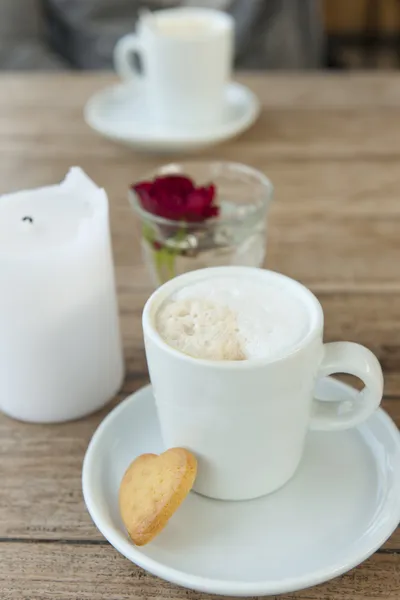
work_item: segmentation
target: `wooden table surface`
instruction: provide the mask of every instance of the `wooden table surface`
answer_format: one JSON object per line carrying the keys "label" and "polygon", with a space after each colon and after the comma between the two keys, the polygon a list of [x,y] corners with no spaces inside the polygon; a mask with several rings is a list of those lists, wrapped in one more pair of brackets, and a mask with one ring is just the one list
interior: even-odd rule
{"label": "wooden table surface", "polygon": [[[203,596],[165,583],[139,569],[118,554],[101,536],[86,513],[81,491],[81,466],[85,450],[94,430],[113,405],[147,382],[147,376],[140,324],[141,309],[150,289],[138,250],[135,226],[126,198],[127,184],[169,158],[138,154],[100,138],[83,123],[82,106],[92,93],[113,80],[110,75],[1,75],[0,80],[0,193],[60,181],[71,165],[79,165],[109,193],[114,249],[127,368],[126,382],[118,397],[103,411],[78,422],[52,426],[36,426],[19,423],[0,415],[0,600],[85,599],[122,600],[136,598],[199,599]],[[276,185],[276,200],[270,214],[267,265],[302,281],[314,291],[324,307],[326,318],[326,340],[349,339],[366,345],[380,358],[385,374],[385,394],[383,406],[400,426],[400,76],[394,75],[320,75],[247,76],[242,78],[260,96],[264,109],[258,123],[239,139],[202,153],[204,159],[220,158],[245,162],[266,172]],[[365,563],[344,576],[314,588],[282,597],[315,600],[398,600],[400,596],[400,529]]]}

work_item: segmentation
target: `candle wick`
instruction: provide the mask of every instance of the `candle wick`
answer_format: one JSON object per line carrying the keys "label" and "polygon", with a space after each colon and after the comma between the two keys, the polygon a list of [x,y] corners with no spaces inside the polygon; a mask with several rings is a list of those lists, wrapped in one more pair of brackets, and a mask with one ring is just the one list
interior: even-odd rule
{"label": "candle wick", "polygon": [[30,223],[33,223],[33,218],[29,216],[25,216],[22,220],[23,222],[27,222],[26,221]]}

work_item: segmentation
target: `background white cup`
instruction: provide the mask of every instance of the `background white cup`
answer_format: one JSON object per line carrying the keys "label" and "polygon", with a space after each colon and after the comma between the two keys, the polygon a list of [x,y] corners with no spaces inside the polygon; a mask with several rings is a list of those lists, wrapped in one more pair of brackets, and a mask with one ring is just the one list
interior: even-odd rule
{"label": "background white cup", "polygon": [[[226,85],[229,81],[232,67],[234,22],[232,17],[221,11],[202,8],[178,8],[162,10],[144,14],[139,21],[136,34],[129,34],[118,41],[114,53],[114,62],[117,73],[125,80],[134,80],[143,88],[146,104],[149,108],[149,114],[163,124],[197,127],[217,125],[222,118]],[[139,73],[135,67],[133,59],[135,53],[140,56],[143,72]]]}
{"label": "background white cup", "polygon": [[[297,282],[277,273],[249,267],[217,267],[190,272],[173,279],[157,289],[146,303],[143,314],[143,325],[147,360],[165,447],[186,447],[196,455],[198,460],[198,474],[194,489],[203,495],[226,500],[236,500],[256,498],[278,489],[292,477],[299,465],[308,429],[334,431],[352,427],[367,419],[380,404],[383,391],[382,370],[376,357],[365,347],[349,342],[323,343],[323,313],[320,303],[309,290]],[[183,354],[170,347],[161,339],[154,326],[154,316],[160,304],[176,290],[199,279],[231,276],[275,283],[297,296],[308,308],[311,326],[305,337],[285,355],[276,358],[231,362],[200,360]],[[350,373],[361,379],[366,384],[354,402],[319,401],[313,398],[316,379],[334,373]]]}

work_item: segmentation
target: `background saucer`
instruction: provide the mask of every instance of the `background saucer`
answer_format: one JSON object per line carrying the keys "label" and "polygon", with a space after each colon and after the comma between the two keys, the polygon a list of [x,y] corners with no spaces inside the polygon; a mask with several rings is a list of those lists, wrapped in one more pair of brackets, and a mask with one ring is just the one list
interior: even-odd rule
{"label": "background saucer", "polygon": [[[138,549],[129,540],[119,515],[118,504],[118,488],[126,467],[139,453],[163,451],[151,387],[146,387],[129,398],[110,413],[97,430],[88,448],[83,467],[83,492],[88,509],[97,527],[115,548],[129,559],[150,572],[173,583],[204,592],[237,596],[254,596],[289,592],[320,583],[343,573],[361,562],[375,551],[393,532],[400,520],[400,435],[395,425],[383,411],[379,410],[364,424],[355,429],[336,433],[311,432],[308,437],[304,456],[298,472],[288,484],[274,494],[256,500],[244,502],[223,502],[208,499],[192,493],[161,534],[147,546]],[[319,383],[317,397],[336,399],[355,394],[354,390],[328,377]]]}
{"label": "background saucer", "polygon": [[236,136],[251,126],[259,115],[260,107],[257,97],[246,87],[237,83],[231,83],[226,88],[226,106],[221,125],[209,129],[205,128],[194,129],[186,128],[179,130],[175,127],[162,127],[154,122],[148,112],[147,106],[140,86],[130,83],[122,83],[105,89],[92,96],[85,108],[84,114],[87,124],[100,134],[112,140],[132,147],[155,151],[193,151],[201,148],[219,143]]}

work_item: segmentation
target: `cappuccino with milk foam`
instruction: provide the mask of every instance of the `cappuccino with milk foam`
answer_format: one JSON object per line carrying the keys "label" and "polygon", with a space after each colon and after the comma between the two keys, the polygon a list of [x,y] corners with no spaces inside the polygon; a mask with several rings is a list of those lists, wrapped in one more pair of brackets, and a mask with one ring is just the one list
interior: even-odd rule
{"label": "cappuccino with milk foam", "polygon": [[[383,389],[382,370],[376,358],[367,348],[351,342],[323,343],[323,310],[316,297],[301,284],[276,272],[246,267],[227,266],[196,270],[181,275],[159,287],[148,300],[143,310],[143,328],[146,354],[164,448],[186,447],[198,458],[198,469],[194,490],[202,495],[223,500],[248,500],[277,490],[294,476],[303,454],[308,431],[338,431],[357,426],[374,413],[381,401]],[[363,391],[350,393],[340,386],[321,401],[315,394],[316,381],[336,373],[346,373],[358,376],[365,385]]]}
{"label": "cappuccino with milk foam", "polygon": [[234,276],[223,276],[204,279],[187,285],[177,290],[162,303],[155,315],[155,326],[162,339],[172,348],[195,358],[216,361],[237,361],[257,359],[270,359],[285,355],[306,336],[310,328],[310,316],[304,301],[296,295],[292,288],[281,281],[261,281],[250,278]]}

